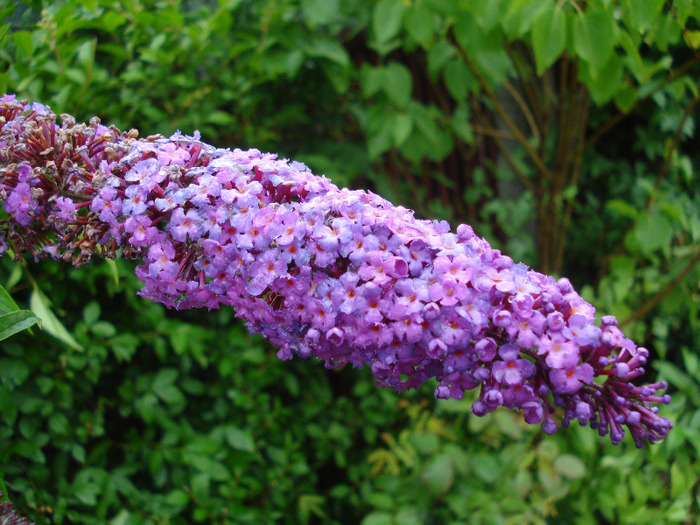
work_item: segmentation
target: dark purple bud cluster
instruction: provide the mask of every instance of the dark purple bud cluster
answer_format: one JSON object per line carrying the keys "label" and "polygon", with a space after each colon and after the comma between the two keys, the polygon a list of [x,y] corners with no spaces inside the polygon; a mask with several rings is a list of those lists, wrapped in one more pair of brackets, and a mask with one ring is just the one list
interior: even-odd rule
{"label": "dark purple bud cluster", "polygon": [[220,150],[178,133],[167,139],[157,136],[142,140],[92,121],[87,127],[64,115],[61,127],[45,106],[17,101],[10,95],[0,100],[0,195],[9,218],[0,222],[3,246],[11,245],[15,252],[85,263],[90,255],[136,257],[144,262],[135,271],[144,284],[140,295],[177,309],[231,305],[252,333],[260,333],[278,347],[280,359],[316,356],[329,367],[369,365],[377,383],[400,391],[437,378],[436,397],[462,399],[464,391],[480,386],[480,394],[471,411],[481,416],[501,406],[522,410],[527,423],[540,424],[547,434],[575,419],[620,443],[627,425],[638,446],[664,438],[672,426],[652,404],[669,402],[669,396],[656,396],[665,383],[637,386],[630,381],[642,374],[648,352],[625,337],[610,316],[595,324],[594,308],[582,299],[566,279],[554,280],[506,257],[464,225],[451,232],[448,223],[415,219],[411,210],[395,206],[373,193],[336,188],[328,179],[314,175],[302,164],[257,151]]}
{"label": "dark purple bud cluster", "polygon": [[[35,523],[25,518],[18,515],[14,509],[12,503],[8,501],[2,501],[0,504],[0,525],[36,525]],[[4,495],[2,491],[0,491],[0,501],[3,499]]]}

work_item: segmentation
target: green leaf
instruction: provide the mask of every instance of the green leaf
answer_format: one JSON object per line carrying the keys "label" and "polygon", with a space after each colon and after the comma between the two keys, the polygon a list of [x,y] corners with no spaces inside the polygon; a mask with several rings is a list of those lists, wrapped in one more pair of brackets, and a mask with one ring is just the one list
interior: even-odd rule
{"label": "green leaf", "polygon": [[34,45],[32,33],[25,31],[17,31],[12,34],[12,37],[19,51],[26,57],[32,57],[34,49]]}
{"label": "green leaf", "polygon": [[502,24],[505,34],[510,38],[520,38],[530,30],[539,16],[541,11],[550,5],[546,2],[534,2],[531,0],[511,0],[509,6]]}
{"label": "green leaf", "polygon": [[374,106],[370,112],[366,131],[367,135],[367,144],[369,157],[373,159],[387,151],[393,146],[395,137],[393,127],[393,119],[392,114],[385,111],[377,106]]}
{"label": "green leaf", "polygon": [[99,338],[104,338],[102,339],[113,337],[117,331],[115,326],[111,323],[107,321],[102,320],[95,323],[91,328],[92,334]]}
{"label": "green leaf", "polygon": [[595,79],[611,57],[616,43],[616,27],[615,22],[611,14],[604,12],[587,12],[575,19],[574,28],[574,42],[576,53],[591,66],[591,76]]}
{"label": "green leaf", "polygon": [[412,90],[412,80],[411,75],[407,67],[397,62],[392,62],[384,68],[383,75],[383,89],[391,101],[400,108],[405,108],[411,98]]}
{"label": "green leaf", "polygon": [[312,57],[316,57],[325,58],[342,67],[346,67],[351,63],[347,52],[343,46],[337,40],[323,39],[316,39],[306,46],[306,53]]}
{"label": "green leaf", "polygon": [[393,525],[395,523],[391,514],[384,512],[372,512],[364,517],[360,525]]}
{"label": "green leaf", "polygon": [[157,393],[161,389],[168,386],[172,385],[177,378],[178,374],[178,370],[173,368],[167,368],[159,371],[154,378],[151,384],[151,388]]}
{"label": "green leaf", "polygon": [[643,62],[639,50],[640,41],[638,38],[636,42],[627,30],[621,30],[619,34],[619,42],[624,51],[623,59],[629,69],[637,80],[642,83],[648,81],[649,75],[648,69]]}
{"label": "green leaf", "polygon": [[83,321],[86,325],[91,326],[99,320],[101,313],[101,308],[99,302],[95,301],[91,301],[83,308]]}
{"label": "green leaf", "polygon": [[0,497],[0,503],[7,502],[9,502],[8,493],[6,488],[1,478],[0,480],[0,492],[2,492],[2,494]]}
{"label": "green leaf", "polygon": [[424,0],[427,5],[435,12],[442,15],[447,16],[452,16],[457,14],[460,7],[458,2],[454,0]]}
{"label": "green leaf", "polygon": [[40,328],[61,341],[70,347],[76,350],[82,351],[83,347],[79,344],[63,325],[50,308],[48,298],[36,287],[31,294],[30,303],[30,308],[40,320]]}
{"label": "green leaf", "polygon": [[474,15],[479,24],[485,31],[489,31],[495,27],[503,18],[505,10],[504,6],[512,0],[470,0],[464,4]]}
{"label": "green leaf", "polygon": [[255,443],[251,433],[234,426],[227,426],[225,429],[224,434],[226,441],[232,448],[245,452],[255,452]]}
{"label": "green leaf", "polygon": [[411,4],[406,14],[405,25],[407,33],[419,44],[424,48],[428,48],[433,40],[434,33],[433,14],[426,4],[421,2]]}
{"label": "green leaf", "polygon": [[35,316],[33,312],[25,310],[19,310],[0,315],[0,341],[1,341],[13,335],[30,327],[39,321],[39,318]]}
{"label": "green leaf", "polygon": [[206,115],[206,121],[213,124],[221,126],[226,126],[232,124],[235,120],[232,114],[224,111],[216,110]]}
{"label": "green leaf", "polygon": [[601,106],[605,104],[615,97],[625,86],[623,82],[623,72],[622,61],[618,55],[612,55],[606,64],[598,71],[597,76],[592,70],[592,65],[588,63],[583,64],[579,71],[581,79],[589,90],[592,98],[597,105]]}
{"label": "green leaf", "polygon": [[363,65],[361,72],[361,81],[362,95],[366,98],[371,97],[383,88],[384,80],[384,76],[383,69],[378,67],[371,67],[367,65]]}
{"label": "green leaf", "polygon": [[4,287],[0,285],[0,314],[19,310],[19,307]]}
{"label": "green leaf", "polygon": [[474,141],[474,135],[470,120],[470,115],[468,106],[462,104],[454,112],[450,121],[451,127],[460,139],[467,144],[471,145]]}
{"label": "green leaf", "polygon": [[657,211],[652,212],[641,216],[635,226],[635,234],[641,253],[649,257],[655,251],[661,249],[664,253],[668,254],[673,236],[673,225],[665,215]]}
{"label": "green leaf", "polygon": [[554,63],[561,55],[564,50],[566,42],[566,29],[567,25],[564,19],[564,15],[562,9],[557,6],[552,5],[540,13],[532,28],[532,44],[536,62],[538,75],[540,75]]}
{"label": "green leaf", "polygon": [[116,262],[112,259],[105,259],[105,261],[110,270],[111,275],[112,274],[116,286],[119,286],[119,281],[118,268]]}
{"label": "green leaf", "polygon": [[697,50],[700,48],[700,30],[694,30],[690,31],[685,31],[685,37],[687,42],[692,49]]}
{"label": "green leaf", "polygon": [[428,52],[427,65],[428,73],[433,82],[437,79],[441,71],[456,55],[456,51],[454,47],[448,43],[440,41]]}
{"label": "green leaf", "polygon": [[23,384],[27,379],[31,371],[29,366],[25,361],[18,359],[4,358],[0,360],[0,381],[11,390]]}
{"label": "green leaf", "polygon": [[586,476],[586,468],[584,463],[577,457],[570,454],[563,454],[554,459],[554,467],[556,471],[566,478],[571,479],[580,479]]}
{"label": "green leaf", "polygon": [[429,461],[422,475],[422,480],[429,492],[434,495],[444,494],[450,490],[454,480],[454,465],[452,460],[447,454],[442,454]]}
{"label": "green leaf", "polygon": [[108,11],[99,19],[100,28],[106,32],[111,33],[115,31],[118,27],[122,25],[128,21],[127,17],[123,14],[115,11]]}
{"label": "green leaf", "polygon": [[641,33],[645,33],[652,25],[663,7],[665,0],[625,0],[624,4],[632,26]]}
{"label": "green leaf", "polygon": [[376,5],[372,17],[372,27],[375,38],[379,45],[385,44],[397,35],[400,29],[406,5],[402,0],[381,0]]}
{"label": "green leaf", "polygon": [[166,502],[170,505],[178,507],[184,507],[191,500],[191,496],[184,490],[180,489],[175,489],[170,491],[166,497]]}
{"label": "green leaf", "polygon": [[97,484],[87,481],[82,481],[82,480],[73,484],[72,494],[82,503],[89,506],[94,505],[97,501],[97,499],[101,492],[100,488]]}
{"label": "green leaf", "polygon": [[679,41],[682,35],[682,28],[670,12],[667,16],[660,16],[655,18],[653,27],[649,31],[647,35],[648,42],[654,42],[660,50],[666,52],[669,45],[673,45]]}
{"label": "green leaf", "polygon": [[79,45],[77,52],[77,58],[79,63],[88,70],[92,68],[94,62],[95,56],[96,40],[92,39],[86,41]]}
{"label": "green leaf", "polygon": [[476,89],[478,85],[476,80],[464,62],[459,60],[453,60],[444,68],[444,76],[445,84],[452,97],[459,102],[464,101],[471,90]]}
{"label": "green leaf", "polygon": [[466,53],[470,55],[478,54],[483,47],[484,37],[484,31],[479,25],[474,17],[471,13],[463,12],[457,19],[454,24],[453,29],[456,38],[459,44]]}
{"label": "green leaf", "polygon": [[632,205],[628,202],[622,199],[612,199],[606,203],[605,207],[610,210],[614,211],[626,217],[634,220],[638,214],[638,210]]}
{"label": "green leaf", "polygon": [[320,25],[327,24],[338,18],[341,11],[339,4],[339,0],[302,0],[303,14],[308,24],[313,28]]}
{"label": "green leaf", "polygon": [[398,148],[401,147],[408,137],[413,129],[413,122],[410,116],[405,114],[397,114],[394,118],[393,128],[394,146]]}
{"label": "green leaf", "polygon": [[694,405],[700,405],[700,392],[698,391],[697,384],[691,377],[675,365],[667,361],[656,360],[651,363],[655,369],[659,371],[660,378],[667,381],[684,393],[689,397]]}

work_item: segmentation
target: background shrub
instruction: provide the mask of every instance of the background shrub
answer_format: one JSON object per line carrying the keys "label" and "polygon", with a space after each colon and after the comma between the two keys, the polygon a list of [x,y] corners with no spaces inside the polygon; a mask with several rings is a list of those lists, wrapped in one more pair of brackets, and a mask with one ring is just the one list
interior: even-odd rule
{"label": "background shrub", "polygon": [[541,271],[568,276],[602,314],[616,314],[630,335],[653,350],[648,376],[669,380],[674,403],[664,411],[677,425],[664,443],[639,451],[627,441],[615,448],[586,428],[572,428],[548,438],[505,410],[481,419],[469,415],[467,403],[432,399],[433,384],[402,396],[372,387],[368,372],[354,370],[328,371],[311,362],[278,363],[272,349],[237,323],[232,312],[172,312],[138,297],[132,264],[97,262],[79,270],[49,262],[0,260],[0,280],[21,306],[55,314],[54,322],[0,343],[0,474],[18,508],[39,523],[359,523],[370,525],[397,523],[697,523],[699,516],[700,389],[698,295],[700,248],[700,204],[696,131],[700,51],[700,9],[690,0],[495,1],[404,0],[24,1],[0,6],[0,88],[86,120],[97,113],[106,123],[138,128],[143,135],[200,129],[205,140],[219,146],[260,148],[302,161],[341,185],[371,189],[423,216],[470,223],[494,245]]}

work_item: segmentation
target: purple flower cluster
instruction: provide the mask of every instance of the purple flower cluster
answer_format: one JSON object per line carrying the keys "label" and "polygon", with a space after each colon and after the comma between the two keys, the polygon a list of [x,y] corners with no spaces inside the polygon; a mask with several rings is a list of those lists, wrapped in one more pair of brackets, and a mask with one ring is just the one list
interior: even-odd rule
{"label": "purple flower cluster", "polygon": [[135,271],[144,284],[140,294],[176,309],[230,305],[253,333],[260,333],[279,348],[280,359],[315,356],[331,367],[368,365],[378,384],[401,391],[437,378],[436,397],[462,399],[464,391],[480,386],[480,394],[471,411],[481,416],[500,406],[521,410],[525,420],[551,433],[575,419],[620,442],[627,426],[638,446],[664,438],[672,426],[652,403],[667,403],[670,397],[655,395],[665,383],[637,386],[631,381],[641,375],[649,352],[623,336],[613,317],[603,317],[598,326],[592,306],[583,300],[566,279],[557,280],[514,263],[464,225],[451,232],[448,223],[415,219],[412,211],[395,205],[369,192],[341,189],[299,164],[257,151],[214,149],[195,136],[150,137],[142,141],[93,120],[87,127],[64,114],[62,127],[44,105],[29,106],[6,95],[0,102],[0,195],[10,219],[0,222],[3,246],[82,264],[92,255],[136,257],[144,261]]}

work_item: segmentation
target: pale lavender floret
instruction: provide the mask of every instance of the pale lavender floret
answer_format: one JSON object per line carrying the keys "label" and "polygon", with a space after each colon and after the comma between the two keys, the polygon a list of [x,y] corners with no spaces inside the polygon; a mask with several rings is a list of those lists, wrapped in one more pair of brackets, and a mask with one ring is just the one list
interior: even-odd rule
{"label": "pale lavender floret", "polygon": [[104,222],[113,223],[117,216],[121,213],[122,201],[118,197],[117,191],[111,187],[106,187],[101,190],[92,202],[92,211],[99,214],[99,219]]}
{"label": "pale lavender floret", "polygon": [[4,208],[7,213],[13,214],[18,223],[24,226],[28,225],[32,218],[32,213],[36,210],[38,203],[31,195],[30,185],[25,182],[20,182],[10,193],[8,197],[5,201]]}
{"label": "pale lavender floret", "polygon": [[520,350],[517,346],[510,344],[506,344],[501,347],[498,352],[501,359],[493,364],[493,376],[494,380],[508,386],[514,386],[523,384],[523,381],[531,376],[535,373],[535,365],[527,359],[519,359]]}
{"label": "pale lavender floret", "polygon": [[160,165],[156,159],[152,158],[138,161],[124,176],[124,180],[131,182],[137,182],[142,185],[148,185],[151,180],[158,172],[160,168]]}
{"label": "pale lavender floret", "polygon": [[175,142],[168,142],[158,149],[158,156],[157,158],[158,162],[164,165],[169,165],[173,164],[180,165],[184,164],[190,158],[190,154],[184,149],[180,147]]}
{"label": "pale lavender floret", "polygon": [[75,219],[76,207],[74,202],[70,198],[66,197],[58,197],[56,200],[56,204],[60,212],[57,215],[62,221],[69,222]]}
{"label": "pale lavender floret", "polygon": [[173,212],[169,225],[171,234],[174,240],[183,242],[187,240],[197,240],[200,236],[203,220],[196,210],[183,211],[183,208],[176,208]]}
{"label": "pale lavender floret", "polygon": [[127,215],[141,215],[147,210],[146,196],[147,198],[146,192],[141,186],[129,186],[125,191],[125,198],[122,203],[122,212]]}

